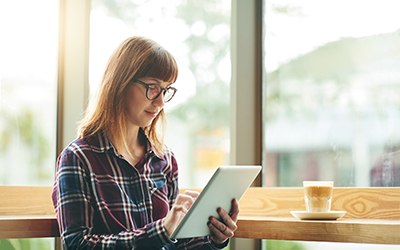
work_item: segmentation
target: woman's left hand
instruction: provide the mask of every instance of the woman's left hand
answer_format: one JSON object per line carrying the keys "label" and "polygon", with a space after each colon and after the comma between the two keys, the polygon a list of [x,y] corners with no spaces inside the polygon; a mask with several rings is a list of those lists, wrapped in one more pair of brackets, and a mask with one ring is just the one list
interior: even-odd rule
{"label": "woman's left hand", "polygon": [[237,200],[233,198],[231,208],[229,214],[222,208],[218,208],[217,211],[222,221],[218,220],[218,219],[212,216],[209,219],[208,226],[212,232],[211,239],[215,244],[220,245],[224,243],[228,239],[234,236],[234,232],[236,231],[237,227],[236,223],[238,218],[239,210],[239,204]]}

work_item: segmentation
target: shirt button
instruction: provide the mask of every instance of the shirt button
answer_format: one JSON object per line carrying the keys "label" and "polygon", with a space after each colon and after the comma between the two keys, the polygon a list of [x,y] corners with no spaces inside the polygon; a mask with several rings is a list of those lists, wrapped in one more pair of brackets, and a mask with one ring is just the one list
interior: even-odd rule
{"label": "shirt button", "polygon": [[143,202],[140,202],[139,205],[140,207],[144,205]]}

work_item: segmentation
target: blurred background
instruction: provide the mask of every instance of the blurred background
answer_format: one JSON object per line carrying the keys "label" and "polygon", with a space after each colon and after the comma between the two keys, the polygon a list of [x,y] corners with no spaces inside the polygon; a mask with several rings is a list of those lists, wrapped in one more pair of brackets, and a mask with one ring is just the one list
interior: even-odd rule
{"label": "blurred background", "polygon": [[[308,0],[263,0],[263,7],[263,160],[263,172],[262,185],[270,187],[300,187],[303,180],[334,180],[336,187],[400,186],[400,130],[400,24],[397,19],[400,2],[393,0],[369,1],[347,0],[328,1]],[[125,38],[135,35],[147,36],[158,42],[173,54],[178,62],[180,73],[175,85],[178,89],[177,95],[165,106],[168,121],[167,142],[177,156],[180,169],[180,187],[203,187],[218,165],[229,165],[230,143],[230,83],[231,71],[230,50],[231,0],[92,0],[90,17],[89,76],[90,94],[96,89],[107,61],[112,52]],[[0,0],[0,185],[52,185],[55,171],[57,122],[57,81],[59,30],[59,2],[52,0],[22,0],[14,1]],[[400,246],[385,246],[331,243],[267,241],[265,249],[335,249],[339,247],[353,249],[400,249]],[[53,239],[0,240],[0,249],[53,249]]]}
{"label": "blurred background", "polygon": [[336,186],[354,187],[385,186],[400,186],[400,160],[399,156],[400,136],[400,24],[396,20],[396,10],[400,3],[391,0],[375,1],[313,1],[309,0],[295,1],[281,0],[277,1],[266,1],[264,7],[264,69],[265,73],[263,107],[265,186],[301,186],[302,180],[334,180]]}

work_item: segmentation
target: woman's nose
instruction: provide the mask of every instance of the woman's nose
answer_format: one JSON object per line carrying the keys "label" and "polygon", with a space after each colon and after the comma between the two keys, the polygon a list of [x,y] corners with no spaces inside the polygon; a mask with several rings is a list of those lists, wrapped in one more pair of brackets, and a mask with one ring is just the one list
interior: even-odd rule
{"label": "woman's nose", "polygon": [[161,107],[163,107],[165,103],[164,102],[164,96],[162,92],[157,98],[158,99],[153,100],[153,105],[156,106],[163,108]]}

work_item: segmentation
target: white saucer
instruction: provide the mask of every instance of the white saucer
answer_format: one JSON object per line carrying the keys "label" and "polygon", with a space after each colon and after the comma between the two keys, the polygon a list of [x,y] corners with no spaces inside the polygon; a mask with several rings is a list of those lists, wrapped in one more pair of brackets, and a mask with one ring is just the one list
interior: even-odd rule
{"label": "white saucer", "polygon": [[317,212],[297,211],[291,211],[290,213],[295,217],[301,219],[301,220],[314,219],[318,219],[322,220],[324,219],[329,220],[333,220],[341,218],[345,215],[346,211],[339,211],[321,212]]}

